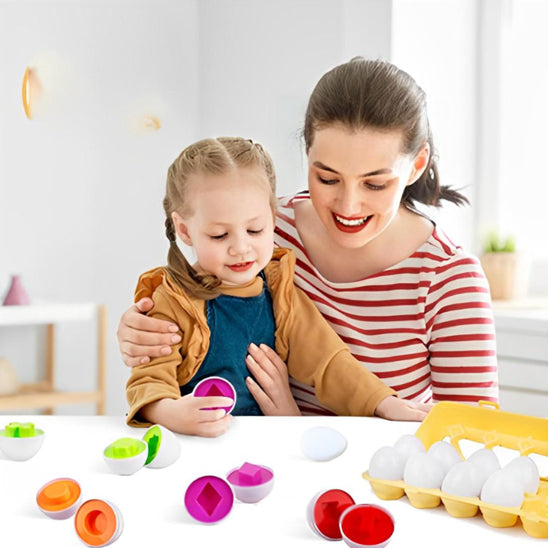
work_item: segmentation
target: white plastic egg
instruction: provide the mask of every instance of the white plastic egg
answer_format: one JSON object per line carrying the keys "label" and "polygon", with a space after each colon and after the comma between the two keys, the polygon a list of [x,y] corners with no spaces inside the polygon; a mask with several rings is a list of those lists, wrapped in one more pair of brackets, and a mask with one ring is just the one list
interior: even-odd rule
{"label": "white plastic egg", "polygon": [[443,441],[435,442],[428,450],[426,453],[438,460],[444,469],[444,474],[448,472],[451,467],[455,464],[462,461],[462,458],[454,446],[447,442]]}
{"label": "white plastic egg", "polygon": [[424,488],[440,488],[445,475],[445,471],[441,462],[433,456],[426,453],[417,453],[410,456],[405,466],[404,471],[403,478],[407,485]]}
{"label": "white plastic egg", "polygon": [[316,461],[327,461],[335,458],[344,452],[347,446],[347,440],[337,430],[328,427],[318,426],[307,430],[302,434],[300,446],[303,453],[307,458]]}
{"label": "white plastic egg", "polygon": [[540,479],[539,471],[537,465],[530,457],[524,456],[520,456],[509,462],[509,463],[502,469],[515,475],[521,482],[525,493],[532,494],[536,494],[539,487]]}
{"label": "white plastic egg", "polygon": [[481,500],[487,503],[505,507],[512,507],[519,508],[522,504],[524,496],[523,487],[521,481],[513,474],[501,469],[494,472],[485,482],[482,488],[480,496]]}
{"label": "white plastic egg", "polygon": [[441,490],[446,493],[457,496],[466,497],[479,497],[483,484],[483,480],[481,472],[477,465],[472,462],[466,461],[462,461],[455,463],[449,470],[442,481]]}
{"label": "white plastic egg", "polygon": [[496,455],[491,449],[482,448],[470,455],[467,459],[470,462],[472,462],[478,466],[482,475],[484,483],[495,471],[500,470],[500,464]]}
{"label": "white plastic egg", "polygon": [[417,436],[410,434],[405,434],[398,439],[394,444],[394,448],[405,457],[406,461],[411,454],[420,453],[425,453],[426,451],[423,443]]}
{"label": "white plastic egg", "polygon": [[400,480],[403,478],[403,474],[406,461],[405,457],[393,447],[389,446],[385,446],[378,449],[373,455],[370,462],[368,473],[370,477],[374,478],[392,480]]}
{"label": "white plastic egg", "polygon": [[144,465],[149,468],[164,468],[174,463],[179,457],[181,453],[181,446],[179,440],[173,432],[166,428],[160,425],[153,425],[145,433],[142,438],[148,447],[148,454]]}
{"label": "white plastic egg", "polygon": [[6,425],[4,429],[0,430],[0,450],[9,458],[15,461],[24,461],[29,459],[37,453],[42,445],[45,435],[43,430],[35,428],[34,423],[25,423],[13,422]]}

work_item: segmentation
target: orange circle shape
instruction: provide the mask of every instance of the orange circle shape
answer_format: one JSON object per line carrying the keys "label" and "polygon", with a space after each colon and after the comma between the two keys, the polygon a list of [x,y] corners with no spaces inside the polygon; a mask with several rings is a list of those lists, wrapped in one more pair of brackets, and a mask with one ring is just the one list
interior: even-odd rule
{"label": "orange circle shape", "polygon": [[118,522],[115,511],[107,502],[97,499],[92,499],[83,503],[78,510],[75,517],[75,528],[78,535],[82,541],[90,546],[103,546],[109,542],[117,532]]}
{"label": "orange circle shape", "polygon": [[79,485],[76,481],[69,478],[61,478],[52,481],[44,485],[38,492],[36,498],[37,503],[40,508],[48,512],[57,512],[65,510],[75,504],[79,498],[81,493],[81,489]]}

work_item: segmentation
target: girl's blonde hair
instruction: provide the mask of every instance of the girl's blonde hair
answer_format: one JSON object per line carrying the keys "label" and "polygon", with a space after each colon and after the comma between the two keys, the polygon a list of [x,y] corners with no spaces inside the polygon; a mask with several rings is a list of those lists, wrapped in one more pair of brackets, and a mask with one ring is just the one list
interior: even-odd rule
{"label": "girl's blonde hair", "polygon": [[163,203],[166,216],[165,225],[165,232],[170,244],[167,262],[167,271],[187,293],[194,297],[208,300],[218,296],[221,280],[212,274],[197,272],[189,263],[177,245],[176,233],[171,214],[177,212],[182,218],[192,214],[192,205],[187,199],[190,176],[212,174],[221,175],[238,168],[256,168],[264,170],[270,189],[270,203],[274,215],[276,208],[276,179],[273,164],[270,156],[261,145],[250,140],[237,137],[220,137],[200,140],[184,149],[170,167],[167,174],[166,193]]}

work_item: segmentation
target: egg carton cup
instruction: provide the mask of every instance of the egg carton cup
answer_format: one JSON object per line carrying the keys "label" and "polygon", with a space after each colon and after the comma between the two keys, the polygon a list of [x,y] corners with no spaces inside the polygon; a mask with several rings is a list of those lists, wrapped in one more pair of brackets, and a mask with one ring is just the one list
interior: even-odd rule
{"label": "egg carton cup", "polygon": [[[480,401],[477,407],[451,402],[441,402],[435,405],[418,429],[415,434],[423,443],[427,450],[434,442],[449,438],[450,442],[464,459],[458,444],[460,440],[469,440],[481,443],[487,448],[492,449],[497,446],[518,450],[522,455],[537,454],[548,456],[548,441],[546,435],[548,431],[548,419],[500,411],[498,405],[488,402]],[[383,500],[396,500],[406,495],[412,506],[421,509],[438,507],[442,503],[449,514],[457,518],[472,517],[480,511],[485,522],[491,526],[499,528],[512,527],[520,520],[524,530],[528,535],[538,538],[548,538],[548,477],[541,477],[537,494],[525,494],[521,507],[508,507],[487,503],[476,497],[465,497],[448,494],[438,489],[414,487],[401,480],[388,480],[371,477],[367,470],[362,475],[370,484],[377,497]]]}

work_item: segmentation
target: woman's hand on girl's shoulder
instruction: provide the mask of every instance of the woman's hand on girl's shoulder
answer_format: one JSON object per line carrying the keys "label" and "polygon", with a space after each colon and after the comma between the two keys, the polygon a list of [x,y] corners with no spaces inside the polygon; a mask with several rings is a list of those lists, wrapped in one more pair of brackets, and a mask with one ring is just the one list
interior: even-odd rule
{"label": "woman's hand on girl's shoulder", "polygon": [[380,402],[375,410],[375,415],[388,420],[407,421],[422,421],[433,407],[433,404],[425,404],[403,399],[393,396],[388,396]]}
{"label": "woman's hand on girl's shoulder", "polygon": [[132,367],[148,363],[151,358],[168,355],[172,352],[170,345],[180,342],[181,338],[178,333],[178,326],[168,321],[149,317],[144,314],[153,308],[154,302],[148,298],[143,298],[123,313],[117,331],[117,337],[120,351],[124,362],[127,366]]}

